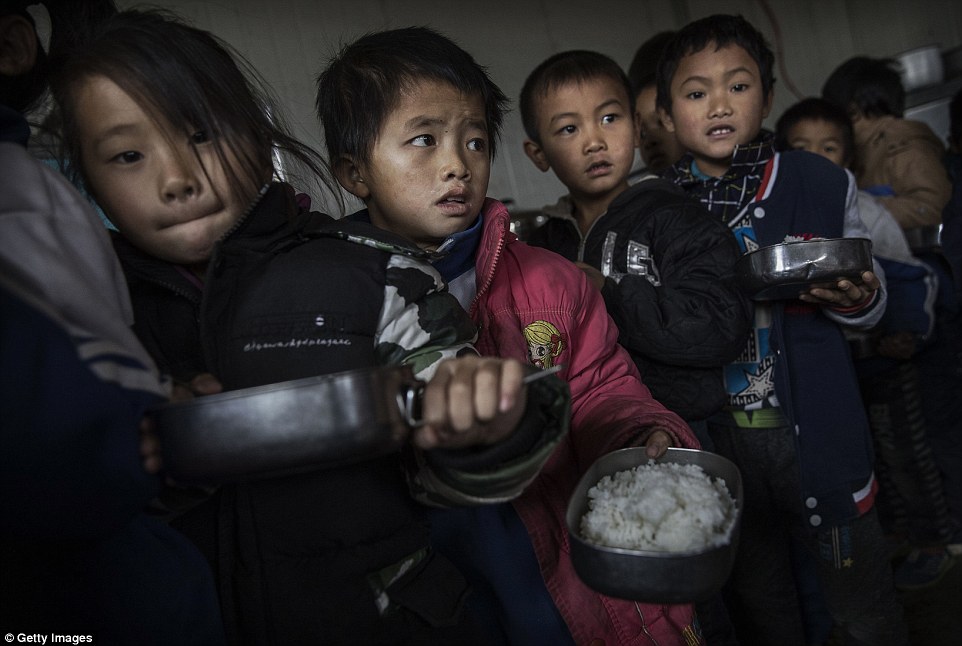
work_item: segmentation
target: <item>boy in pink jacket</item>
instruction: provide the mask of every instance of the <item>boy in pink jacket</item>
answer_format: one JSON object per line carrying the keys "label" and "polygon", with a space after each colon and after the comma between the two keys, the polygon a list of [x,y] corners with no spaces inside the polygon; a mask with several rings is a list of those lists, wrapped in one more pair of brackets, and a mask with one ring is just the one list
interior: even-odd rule
{"label": "boy in pink jacket", "polygon": [[559,375],[569,383],[572,397],[572,428],[532,485],[514,503],[473,509],[443,509],[431,514],[434,545],[457,563],[476,587],[468,606],[491,643],[697,644],[702,642],[691,605],[654,606],[606,597],[585,587],[572,568],[564,517],[568,500],[580,476],[600,456],[622,447],[646,445],[650,456],[659,457],[670,446],[698,446],[686,423],[651,397],[628,354],[617,344],[618,332],[600,296],[580,270],[552,252],[523,245],[509,229],[509,214],[502,204],[485,196],[507,98],[471,56],[443,35],[426,28],[408,28],[369,34],[340,50],[319,77],[317,105],[334,174],[341,186],[364,202],[366,208],[350,216],[401,234],[423,249],[438,252],[435,265],[480,329],[476,347],[481,354],[524,359],[539,367],[563,366]]}

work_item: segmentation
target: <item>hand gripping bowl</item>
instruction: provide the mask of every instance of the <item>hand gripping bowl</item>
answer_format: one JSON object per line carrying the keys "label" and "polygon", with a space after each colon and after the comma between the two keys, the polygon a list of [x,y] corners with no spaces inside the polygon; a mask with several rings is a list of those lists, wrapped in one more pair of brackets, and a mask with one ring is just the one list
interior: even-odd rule
{"label": "hand gripping bowl", "polygon": [[390,452],[398,447],[420,416],[418,390],[422,384],[407,365],[350,371],[306,378],[201,397],[189,401],[164,404],[153,409],[165,470],[175,480],[185,483],[220,484],[337,465]]}
{"label": "hand gripping bowl", "polygon": [[745,293],[755,300],[796,299],[804,291],[818,283],[834,282],[844,277],[860,285],[862,272],[872,270],[871,240],[864,238],[831,238],[782,243],[761,248],[743,255],[736,261],[735,272],[737,282]]}
{"label": "hand gripping bowl", "polygon": [[649,463],[644,447],[617,450],[601,457],[588,470],[580,480],[569,502],[566,518],[572,560],[575,570],[584,583],[593,589],[609,596],[643,602],[665,604],[692,603],[704,600],[717,593],[730,574],[737,547],[743,498],[741,474],[734,464],[720,455],[692,449],[670,448],[656,463],[694,464],[700,466],[708,476],[722,478],[735,502],[735,519],[729,543],[700,551],[678,552],[625,549],[597,545],[582,538],[580,531],[581,519],[588,510],[588,490],[605,476]]}

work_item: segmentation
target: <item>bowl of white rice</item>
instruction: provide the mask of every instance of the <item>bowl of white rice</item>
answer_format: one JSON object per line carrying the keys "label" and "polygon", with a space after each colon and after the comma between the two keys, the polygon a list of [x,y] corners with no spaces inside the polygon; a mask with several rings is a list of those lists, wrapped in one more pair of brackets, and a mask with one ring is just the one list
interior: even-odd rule
{"label": "bowl of white rice", "polygon": [[730,573],[737,545],[743,496],[740,472],[733,463],[720,455],[699,450],[671,448],[658,460],[648,459],[644,446],[614,451],[597,460],[582,477],[570,500],[566,517],[574,569],[586,585],[609,596],[651,603],[692,603],[706,599],[718,592]]}

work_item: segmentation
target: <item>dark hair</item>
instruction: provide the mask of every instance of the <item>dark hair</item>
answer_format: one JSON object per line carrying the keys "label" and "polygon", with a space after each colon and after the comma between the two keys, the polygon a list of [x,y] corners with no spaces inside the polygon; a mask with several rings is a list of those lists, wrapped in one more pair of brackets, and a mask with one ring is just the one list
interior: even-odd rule
{"label": "dark hair", "polygon": [[663,31],[651,37],[639,46],[630,65],[627,73],[633,92],[637,96],[642,89],[655,84],[656,80],[658,63],[666,46],[674,36],[676,32],[672,31]]}
{"label": "dark hair", "polygon": [[578,83],[594,79],[608,78],[623,86],[628,100],[628,108],[633,114],[635,105],[635,95],[632,90],[631,85],[623,69],[611,58],[598,52],[585,50],[570,50],[553,55],[541,63],[529,74],[522,88],[519,101],[521,116],[527,137],[540,145],[540,139],[537,127],[537,100],[544,97],[553,89],[572,82]]}
{"label": "dark hair", "polygon": [[825,81],[821,93],[822,97],[847,110],[854,108],[866,116],[873,117],[890,115],[900,117],[904,114],[905,93],[898,67],[898,63],[893,59],[858,56],[849,59],[836,68]]}
{"label": "dark hair", "polygon": [[317,80],[316,109],[323,128],[329,161],[333,166],[344,155],[361,164],[367,163],[384,122],[398,103],[402,93],[417,82],[429,79],[447,83],[466,95],[478,96],[483,100],[492,160],[495,154],[508,99],[474,58],[449,38],[428,27],[410,27],[369,33],[343,48],[333,56]]}
{"label": "dark hair", "polygon": [[782,151],[791,149],[791,145],[787,138],[789,130],[799,122],[807,120],[819,120],[838,126],[842,132],[843,157],[847,160],[851,160],[855,150],[853,129],[851,120],[845,110],[834,104],[824,99],[816,97],[810,97],[796,103],[785,110],[776,122],[774,143],[777,150]]}
{"label": "dark hair", "polygon": [[671,83],[682,58],[701,51],[713,43],[716,51],[733,44],[745,50],[758,66],[762,84],[763,95],[767,97],[774,87],[774,55],[765,37],[749,22],[740,15],[715,14],[690,23],[678,31],[664,49],[657,70],[657,106],[671,112]]}
{"label": "dark hair", "polygon": [[108,78],[126,92],[155,120],[182,129],[187,136],[201,130],[210,136],[233,189],[246,198],[253,198],[258,188],[244,178],[264,178],[273,167],[272,158],[275,147],[289,154],[313,173],[322,176],[325,165],[321,156],[289,135],[266,85],[243,58],[213,34],[190,26],[168,11],[122,11],[102,21],[64,52],[52,66],[51,87],[62,117],[62,144],[70,169],[84,177],[75,111],[74,92],[80,82],[96,75]]}

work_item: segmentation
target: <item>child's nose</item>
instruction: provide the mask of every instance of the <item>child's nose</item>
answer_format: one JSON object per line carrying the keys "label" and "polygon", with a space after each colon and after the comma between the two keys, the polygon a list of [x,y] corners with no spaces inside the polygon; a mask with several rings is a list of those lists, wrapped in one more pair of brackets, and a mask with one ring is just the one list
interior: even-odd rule
{"label": "child's nose", "polygon": [[444,158],[442,165],[442,176],[446,179],[465,179],[471,174],[467,164],[462,155],[455,151],[450,151]]}
{"label": "child's nose", "polygon": [[709,117],[714,118],[728,116],[731,114],[731,106],[728,94],[724,92],[719,94],[717,93],[713,95],[711,100]]}
{"label": "child's nose", "polygon": [[199,162],[188,156],[172,155],[165,165],[161,188],[163,199],[169,202],[187,200],[198,196],[202,188],[199,172]]}

